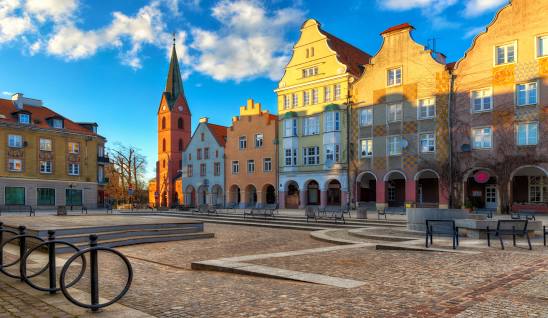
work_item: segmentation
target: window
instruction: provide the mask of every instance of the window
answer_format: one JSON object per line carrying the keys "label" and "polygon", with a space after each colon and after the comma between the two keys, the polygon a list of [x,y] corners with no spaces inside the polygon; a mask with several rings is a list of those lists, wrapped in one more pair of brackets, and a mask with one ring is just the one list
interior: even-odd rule
{"label": "window", "polygon": [[303,118],[303,134],[304,136],[317,135],[320,133],[320,121],[318,116],[314,116],[312,117],[307,117]]}
{"label": "window", "polygon": [[324,87],[324,102],[327,102],[331,100],[331,88],[329,86],[325,86],[327,87]]}
{"label": "window", "polygon": [[242,150],[247,148],[247,138],[245,136],[241,136],[240,138],[239,136],[239,149]]}
{"label": "window", "polygon": [[163,169],[164,168],[166,168],[166,162],[165,158],[162,162]]}
{"label": "window", "polygon": [[283,98],[283,105],[284,109],[290,108],[289,107],[289,101],[290,103],[289,95],[284,95]]}
{"label": "window", "polygon": [[[69,141],[68,146],[69,153],[78,154],[80,151],[79,143],[74,142],[70,142]],[[165,143],[165,140],[164,141]]]}
{"label": "window", "polygon": [[435,102],[435,98],[426,98],[424,99],[420,99],[418,102],[418,111],[419,119],[427,119],[434,118],[435,116],[436,111]]}
{"label": "window", "polygon": [[70,189],[66,189],[66,205],[69,206],[81,206],[82,204],[82,190]]}
{"label": "window", "polygon": [[313,89],[312,90],[312,104],[318,104],[319,101],[318,90],[317,88]]}
{"label": "window", "polygon": [[179,139],[178,142],[178,149],[179,151],[183,151],[183,143],[182,139]]}
{"label": "window", "polygon": [[548,35],[544,35],[537,38],[537,57],[543,57],[548,56]]}
{"label": "window", "polygon": [[187,164],[187,177],[192,177],[193,175],[193,165],[189,164],[188,166]]}
{"label": "window", "polygon": [[304,78],[305,78],[317,75],[318,73],[318,67],[310,67],[312,68],[307,68],[302,70],[302,74]]}
{"label": "window", "polygon": [[232,174],[238,174],[239,172],[239,161],[232,161]]}
{"label": "window", "polygon": [[325,115],[325,132],[340,131],[340,113],[338,112],[326,112]]}
{"label": "window", "polygon": [[372,108],[368,108],[360,110],[360,126],[362,127],[369,126],[373,124],[373,112]]}
{"label": "window", "polygon": [[52,173],[52,162],[50,161],[40,161],[40,173],[48,173],[46,174]]}
{"label": "window", "polygon": [[221,164],[219,162],[215,162],[214,165],[214,176],[220,176],[221,174]]}
{"label": "window", "polygon": [[201,133],[201,140],[202,142],[205,141],[205,134],[203,133]]}
{"label": "window", "polygon": [[60,129],[64,128],[63,127],[63,120],[61,119],[54,119],[53,118],[52,123],[53,128]]}
{"label": "window", "polygon": [[270,158],[264,158],[263,161],[263,171],[266,172],[271,172],[272,170],[272,159]]}
{"label": "window", "polygon": [[393,69],[389,69],[387,72],[387,86],[394,86],[401,85],[402,83],[402,75],[401,77],[402,69],[400,68],[395,68]]}
{"label": "window", "polygon": [[363,158],[372,157],[373,153],[373,140],[369,138],[370,139],[363,139],[360,141],[361,149],[361,157]]}
{"label": "window", "polygon": [[23,141],[22,136],[18,135],[8,135],[8,147],[15,148],[21,148],[23,145]]}
{"label": "window", "polygon": [[536,145],[538,142],[538,122],[532,122],[530,123],[519,123],[517,126],[517,145]]}
{"label": "window", "polygon": [[540,176],[529,176],[528,184],[529,188],[529,203],[544,203],[548,202],[548,177]]}
{"label": "window", "polygon": [[22,171],[22,160],[20,159],[8,159],[8,169],[9,171],[20,172]]}
{"label": "window", "polygon": [[402,104],[393,104],[388,106],[388,112],[387,116],[388,122],[394,122],[401,121],[402,119]]}
{"label": "window", "polygon": [[76,176],[80,174],[80,164],[76,163],[69,163],[68,166],[68,174],[71,175]]}
{"label": "window", "polygon": [[516,44],[514,43],[510,43],[512,44],[508,44],[495,47],[495,65],[500,65],[504,64],[513,63],[516,61]]}
{"label": "window", "polygon": [[303,149],[303,153],[304,165],[317,165],[320,163],[319,158],[320,156],[319,151],[319,147],[315,146],[313,147],[304,147]]}
{"label": "window", "polygon": [[257,148],[261,148],[263,146],[264,140],[264,135],[261,133],[255,135],[255,147]]}
{"label": "window", "polygon": [[487,149],[492,147],[492,131],[491,127],[485,127],[481,128],[472,128],[473,148],[476,149]]}
{"label": "window", "polygon": [[219,158],[219,152],[217,149],[215,152],[215,158]]}
{"label": "window", "polygon": [[341,97],[341,84],[335,84],[334,87],[334,100],[339,100]]}
{"label": "window", "polygon": [[202,149],[200,148],[198,149],[197,150],[197,160],[201,160],[202,158]]}
{"label": "window", "polygon": [[162,151],[165,152],[166,150],[166,141],[164,138],[162,141]]}
{"label": "window", "polygon": [[471,96],[472,112],[477,112],[488,111],[492,110],[492,89],[490,88],[483,89],[477,90],[471,92]]}
{"label": "window", "polygon": [[298,94],[294,93],[292,95],[292,104],[293,108],[297,107],[298,105]]}
{"label": "window", "polygon": [[204,158],[205,160],[209,159],[209,148],[205,147],[207,148],[204,148]]}
{"label": "window", "polygon": [[98,145],[97,152],[98,157],[104,157],[105,152],[104,151],[104,146],[102,145]]}
{"label": "window", "polygon": [[401,136],[389,136],[388,139],[388,152],[390,156],[394,156],[401,155],[402,151],[402,143]]}
{"label": "window", "polygon": [[303,94],[303,105],[307,105],[310,104],[310,95],[308,91],[304,91]]}
{"label": "window", "polygon": [[537,103],[537,83],[535,82],[531,82],[533,83],[518,84],[516,88],[517,94],[517,105],[519,106],[532,105],[536,105]]}
{"label": "window", "polygon": [[328,145],[324,145],[325,155],[325,161],[328,162],[339,162],[340,160],[340,145],[338,144],[326,144]]}
{"label": "window", "polygon": [[188,153],[188,160],[191,161],[192,160],[192,156],[191,153]]}
{"label": "window", "polygon": [[255,171],[255,161],[253,160],[248,160],[247,163],[247,172],[250,173],[254,173]]}
{"label": "window", "polygon": [[182,160],[179,160],[178,162],[178,166],[179,170],[182,170],[183,165]]}
{"label": "window", "polygon": [[25,205],[25,188],[23,187],[5,187],[5,205]]}
{"label": "window", "polygon": [[24,124],[30,124],[30,116],[31,115],[22,113],[20,114],[19,115],[19,123]]}
{"label": "window", "polygon": [[201,163],[200,166],[200,176],[206,176],[207,172],[206,165],[205,163]]}
{"label": "window", "polygon": [[285,165],[288,166],[296,166],[297,164],[297,149],[295,148],[286,148],[285,151]]}
{"label": "window", "polygon": [[164,116],[162,119],[161,125],[162,129],[165,129],[166,127],[166,119]]}
{"label": "window", "polygon": [[182,118],[178,118],[178,129],[183,129],[184,127],[183,120]]}
{"label": "window", "polygon": [[391,183],[389,183],[388,186],[388,201],[395,201],[396,199],[396,190],[395,186]]}
{"label": "window", "polygon": [[293,118],[289,119],[285,119],[284,122],[285,137],[292,137],[297,136],[297,120],[296,118]]}
{"label": "window", "polygon": [[435,137],[433,133],[425,133],[420,135],[420,152],[425,153],[434,152],[435,150]]}
{"label": "window", "polygon": [[49,188],[37,188],[37,205],[42,206],[54,206],[55,204],[55,189]]}
{"label": "window", "polygon": [[53,140],[49,139],[40,138],[39,143],[40,143],[39,146],[40,151],[52,151],[52,141]]}

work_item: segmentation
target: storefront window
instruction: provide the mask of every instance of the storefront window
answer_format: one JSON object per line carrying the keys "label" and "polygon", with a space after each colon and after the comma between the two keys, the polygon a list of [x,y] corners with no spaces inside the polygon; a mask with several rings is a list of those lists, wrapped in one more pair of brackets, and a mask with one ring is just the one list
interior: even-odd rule
{"label": "storefront window", "polygon": [[38,188],[37,191],[37,205],[51,206],[55,205],[55,189],[47,188]]}
{"label": "storefront window", "polygon": [[78,206],[82,205],[82,190],[70,189],[66,189],[66,205],[69,206]]}
{"label": "storefront window", "polygon": [[5,204],[8,205],[25,205],[25,188],[21,187],[6,187],[5,190]]}

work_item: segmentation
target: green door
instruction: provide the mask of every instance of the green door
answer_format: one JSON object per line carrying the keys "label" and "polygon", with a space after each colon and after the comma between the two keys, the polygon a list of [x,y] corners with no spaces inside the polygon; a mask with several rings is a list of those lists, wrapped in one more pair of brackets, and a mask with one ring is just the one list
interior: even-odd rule
{"label": "green door", "polygon": [[81,206],[82,204],[82,190],[70,189],[66,189],[66,205],[69,206]]}
{"label": "green door", "polygon": [[23,187],[6,187],[5,190],[5,205],[25,205],[25,188]]}

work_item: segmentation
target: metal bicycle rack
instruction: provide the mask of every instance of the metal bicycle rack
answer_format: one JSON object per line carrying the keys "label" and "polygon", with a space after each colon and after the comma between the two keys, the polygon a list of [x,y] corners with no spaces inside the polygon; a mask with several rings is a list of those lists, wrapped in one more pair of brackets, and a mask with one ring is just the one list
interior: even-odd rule
{"label": "metal bicycle rack", "polygon": [[[90,242],[88,248],[82,249],[71,243],[55,239],[55,231],[48,231],[48,241],[36,236],[26,234],[26,229],[23,225],[18,228],[19,232],[4,228],[0,221],[0,272],[12,278],[20,280],[35,289],[53,294],[61,291],[65,298],[76,305],[96,312],[117,302],[125,296],[131,287],[133,276],[132,265],[125,255],[114,249],[97,245],[98,236],[94,234],[89,236]],[[99,276],[98,255],[100,251],[108,253],[121,258],[127,270],[128,275],[126,283],[122,291],[110,301],[100,303],[99,292]],[[89,254],[90,284],[90,302],[86,303],[79,301],[70,294],[69,289],[78,283],[84,276],[88,267],[87,254]],[[36,272],[30,275],[27,271],[27,264],[31,254],[44,247],[48,249],[48,262]],[[66,246],[74,250],[74,254],[67,260],[61,270],[59,280],[57,280],[56,249],[58,245]],[[4,249],[8,243],[19,243],[19,258],[4,265]],[[71,281],[67,282],[67,274],[70,267],[79,259],[81,269],[77,276]],[[42,274],[48,270],[48,287],[42,287],[33,282],[32,279]],[[18,274],[10,273],[6,269],[12,267],[19,263]],[[28,248],[28,239],[39,241],[38,245]],[[4,233],[12,235],[9,239],[4,240]]]}

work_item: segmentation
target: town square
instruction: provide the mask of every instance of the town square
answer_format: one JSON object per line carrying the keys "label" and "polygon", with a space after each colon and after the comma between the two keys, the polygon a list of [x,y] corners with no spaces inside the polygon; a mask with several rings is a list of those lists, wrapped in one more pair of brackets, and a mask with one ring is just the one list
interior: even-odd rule
{"label": "town square", "polygon": [[0,205],[0,317],[548,317],[548,14],[548,0],[355,0],[344,3],[307,1],[219,0],[153,0],[96,2],[81,0],[0,0]]}

